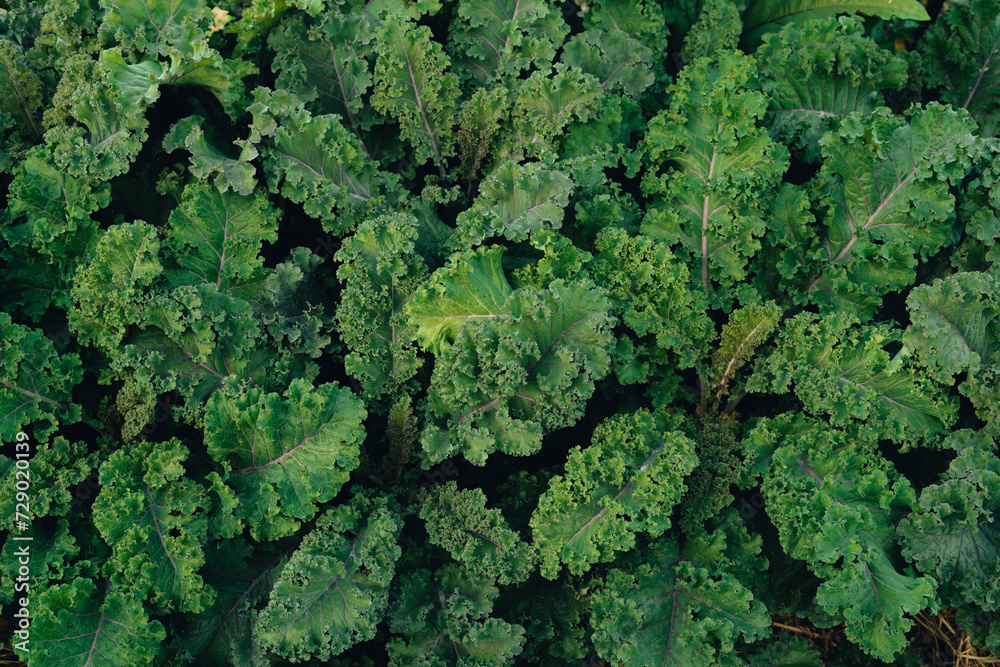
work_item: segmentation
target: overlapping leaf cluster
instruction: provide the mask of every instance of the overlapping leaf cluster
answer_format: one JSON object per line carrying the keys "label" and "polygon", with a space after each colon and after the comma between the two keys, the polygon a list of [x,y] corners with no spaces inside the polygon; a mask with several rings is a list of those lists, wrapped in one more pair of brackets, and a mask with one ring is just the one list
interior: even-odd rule
{"label": "overlapping leaf cluster", "polygon": [[[578,664],[666,665],[908,664],[922,659],[906,640],[916,614],[952,607],[977,644],[995,650],[1000,602],[1000,279],[999,6],[996,0],[957,0],[933,18],[917,0],[846,2],[595,0],[378,0],[9,0],[0,12],[0,462],[0,605],[19,605],[19,547],[31,536],[31,650],[19,653],[32,667],[291,664],[456,666]],[[771,634],[777,612],[845,628],[840,657]],[[28,436],[31,477],[8,447]]]}

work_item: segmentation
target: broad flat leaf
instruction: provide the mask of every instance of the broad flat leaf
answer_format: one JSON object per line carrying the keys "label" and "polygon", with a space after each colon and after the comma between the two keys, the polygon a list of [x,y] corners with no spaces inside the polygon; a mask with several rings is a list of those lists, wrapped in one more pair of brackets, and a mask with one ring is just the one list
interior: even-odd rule
{"label": "broad flat leaf", "polygon": [[91,579],[78,577],[73,582],[50,587],[42,591],[36,599],[38,612],[32,620],[30,654],[22,654],[33,665],[44,667],[65,667],[81,665],[92,667],[142,667],[153,664],[166,633],[160,621],[149,619],[140,601],[121,590],[113,589],[101,594]]}
{"label": "broad flat leaf", "polygon": [[223,193],[202,181],[185,188],[180,206],[172,212],[169,220],[170,228],[165,245],[171,260],[164,273],[170,286],[212,284],[221,293],[229,290],[247,300],[263,288],[262,258],[260,252],[263,242],[274,242],[277,238],[278,212],[261,192],[246,197],[230,191]]}
{"label": "broad flat leaf", "polygon": [[480,185],[480,193],[473,206],[460,214],[457,220],[457,231],[449,240],[453,250],[459,251],[478,246],[486,239],[498,236],[517,242],[526,240],[531,232],[541,229],[557,230],[561,227],[565,209],[573,189],[573,181],[564,173],[537,163],[518,164],[509,160],[492,172]]}
{"label": "broad flat leaf", "polygon": [[101,489],[94,504],[94,523],[103,538],[112,548],[112,556],[105,569],[115,587],[128,591],[140,600],[150,599],[155,609],[166,611],[200,612],[212,603],[215,592],[205,586],[199,571],[205,560],[203,550],[207,534],[206,510],[208,503],[205,492],[200,485],[184,477],[183,461],[188,457],[188,450],[176,438],[164,443],[143,442],[113,453],[100,468]]}
{"label": "broad flat leaf", "polygon": [[330,501],[346,482],[350,473],[358,464],[359,444],[364,438],[363,420],[367,410],[351,391],[334,383],[314,387],[307,379],[296,379],[283,396],[254,389],[236,397],[220,391],[209,400],[205,421],[205,438],[209,453],[231,470],[228,480],[244,500],[237,512],[247,520],[254,537],[272,539],[290,534],[305,520],[311,519],[317,511],[316,504]]}
{"label": "broad flat leaf", "polygon": [[778,30],[782,24],[792,22],[801,23],[811,19],[845,13],[853,14],[857,13],[887,19],[894,16],[903,19],[929,21],[930,17],[921,3],[917,0],[757,0],[750,3],[743,15],[744,31],[743,41],[751,42],[761,38],[763,34]]}
{"label": "broad flat leaf", "polygon": [[667,430],[666,421],[643,411],[606,420],[595,430],[591,446],[585,449],[573,448],[568,457],[564,474],[553,476],[531,519],[533,538],[542,560],[541,572],[546,578],[555,579],[564,563],[573,575],[585,574],[595,563],[613,560],[617,551],[626,551],[634,546],[636,532],[657,536],[672,525],[669,518],[685,492],[684,477],[697,466],[694,443],[679,431]]}
{"label": "broad flat leaf", "polygon": [[406,308],[410,324],[415,330],[415,334],[424,348],[439,354],[453,343],[460,327],[468,322],[503,316],[504,306],[512,290],[501,268],[502,248],[494,246],[455,254],[450,257],[447,265],[433,273],[427,285],[418,288]]}
{"label": "broad flat leaf", "polygon": [[313,659],[326,660],[359,642],[372,639],[388,605],[390,585],[401,550],[396,542],[403,526],[402,519],[387,496],[364,493],[359,487],[355,487],[355,497],[350,503],[332,509],[318,519],[316,528],[308,534],[282,570],[272,592],[267,607],[258,616],[256,632],[263,647],[295,662]]}

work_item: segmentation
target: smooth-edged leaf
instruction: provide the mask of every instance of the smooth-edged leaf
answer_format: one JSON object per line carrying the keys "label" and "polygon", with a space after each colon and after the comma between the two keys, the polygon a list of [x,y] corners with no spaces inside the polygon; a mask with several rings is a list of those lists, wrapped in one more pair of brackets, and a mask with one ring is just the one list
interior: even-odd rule
{"label": "smooth-edged leaf", "polygon": [[363,404],[351,391],[333,383],[315,387],[304,378],[293,381],[283,396],[254,389],[236,397],[220,391],[210,398],[205,419],[206,444],[211,455],[230,469],[228,480],[244,500],[237,512],[247,520],[254,536],[276,538],[293,532],[303,520],[310,520],[318,510],[316,504],[331,500],[346,482],[350,472],[358,465],[359,445],[364,438],[363,420],[367,414]]}
{"label": "smooth-edged leaf", "polygon": [[282,570],[267,605],[258,618],[257,633],[263,647],[295,662],[311,659],[325,660],[359,642],[372,639],[389,603],[389,588],[401,550],[397,542],[403,523],[391,500],[383,495],[366,494],[355,486],[355,497],[351,502],[332,509],[318,519],[316,528],[308,534]]}
{"label": "smooth-edged leaf", "polygon": [[546,578],[555,579],[564,564],[573,575],[583,574],[595,564],[612,560],[617,552],[632,549],[638,532],[658,536],[671,526],[670,515],[686,489],[683,478],[697,466],[694,443],[679,431],[671,430],[665,418],[641,411],[605,420],[595,431],[589,448],[574,447],[570,452],[564,474],[552,478],[531,519],[533,538],[542,560],[541,572]]}
{"label": "smooth-edged leaf", "polygon": [[852,14],[857,13],[887,19],[894,16],[903,19],[929,21],[930,17],[922,4],[917,0],[755,0],[749,4],[743,15],[744,31],[743,39],[748,42],[760,39],[765,33],[776,31],[784,24],[792,22],[801,23],[812,19],[840,14]]}
{"label": "smooth-edged leaf", "polygon": [[140,600],[151,599],[154,608],[164,611],[200,612],[212,603],[215,591],[205,586],[199,571],[205,560],[203,549],[207,534],[207,500],[204,488],[184,476],[185,470],[182,464],[190,452],[176,438],[164,443],[143,442],[113,453],[100,468],[101,489],[94,504],[94,524],[112,549],[112,557],[104,568],[115,587],[130,592]]}
{"label": "smooth-edged leaf", "polygon": [[42,667],[64,667],[83,665],[94,667],[142,667],[153,665],[166,634],[160,621],[149,619],[140,601],[122,590],[114,589],[101,593],[90,578],[78,578],[72,582],[54,586],[40,592],[36,600],[38,612],[32,620],[30,648],[32,652],[21,654],[33,664]]}
{"label": "smooth-edged leaf", "polygon": [[407,305],[406,312],[417,337],[424,348],[439,354],[453,343],[460,327],[469,322],[503,316],[504,306],[512,290],[501,268],[502,248],[493,246],[454,254],[450,257],[446,266],[434,272],[427,284],[418,288]]}

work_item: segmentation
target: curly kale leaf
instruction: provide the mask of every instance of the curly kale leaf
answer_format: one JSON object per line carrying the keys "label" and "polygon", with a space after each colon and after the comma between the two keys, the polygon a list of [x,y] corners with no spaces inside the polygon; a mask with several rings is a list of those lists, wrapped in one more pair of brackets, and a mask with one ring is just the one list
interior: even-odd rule
{"label": "curly kale leaf", "polygon": [[500,510],[486,508],[486,497],[481,489],[458,490],[456,482],[452,481],[435,487],[423,496],[419,516],[427,522],[426,528],[430,543],[444,548],[474,575],[492,578],[502,585],[521,583],[531,574],[535,564],[531,547],[522,541],[517,533],[509,528]]}
{"label": "curly kale leaf", "polygon": [[200,664],[224,666],[248,664],[238,658],[253,651],[253,623],[251,612],[271,591],[285,563],[285,559],[252,557],[250,543],[241,538],[215,542],[206,547],[206,562],[202,572],[207,582],[217,593],[212,606],[188,618],[186,623],[175,635],[180,659],[198,659]]}
{"label": "curly kale leaf", "polygon": [[906,447],[945,433],[956,418],[956,404],[945,394],[943,386],[887,351],[887,347],[900,341],[900,332],[885,325],[857,326],[854,318],[838,314],[823,316],[801,314],[785,323],[775,351],[759,364],[748,386],[748,391],[786,392],[792,386],[810,414],[828,414],[833,426],[846,426],[854,420],[864,420],[884,438],[892,439]]}
{"label": "curly kale leaf", "polygon": [[214,184],[223,193],[230,189],[242,195],[250,195],[257,186],[256,169],[249,161],[259,156],[257,149],[244,140],[239,140],[234,143],[243,149],[238,157],[232,157],[229,153],[228,147],[222,146],[215,136],[211,125],[205,125],[203,117],[191,116],[177,122],[166,135],[163,144],[164,150],[169,153],[181,148],[190,152],[190,172],[199,179],[207,179],[214,175]]}
{"label": "curly kale leaf", "polygon": [[[32,518],[68,515],[75,499],[72,489],[87,478],[97,463],[98,456],[97,452],[89,452],[86,444],[81,442],[71,442],[60,436],[51,441],[38,444],[31,456],[29,477],[32,486],[30,504]],[[13,532],[17,513],[18,479],[24,479],[11,471],[0,479],[0,529]]]}
{"label": "curly kale leaf", "polygon": [[459,251],[478,246],[486,239],[501,236],[516,242],[525,241],[533,231],[543,229],[556,230],[561,227],[566,207],[574,185],[572,179],[561,171],[537,162],[522,164],[509,161],[499,166],[480,183],[480,193],[473,206],[458,216],[456,233],[449,240],[453,249]]}
{"label": "curly kale leaf", "polygon": [[672,91],[670,106],[651,121],[644,141],[648,168],[642,184],[644,193],[654,199],[642,225],[642,232],[672,245],[691,271],[691,279],[708,293],[712,307],[730,307],[734,287],[746,277],[747,264],[758,249],[765,227],[759,202],[767,200],[776,188],[787,163],[787,149],[772,142],[765,131],[755,125],[766,109],[767,99],[763,94],[745,89],[756,72],[753,59],[728,50],[713,58],[703,58],[684,68]]}
{"label": "curly kale leaf", "polygon": [[453,344],[461,327],[473,322],[502,316],[508,297],[513,291],[503,272],[501,261],[503,249],[495,246],[470,250],[452,255],[445,266],[433,273],[426,285],[419,287],[407,305],[406,312],[421,346],[438,355]]}
{"label": "curly kale leaf", "polygon": [[372,639],[388,605],[389,588],[401,550],[397,543],[403,521],[388,497],[364,492],[356,486],[352,501],[330,510],[317,520],[316,528],[309,533],[281,571],[267,606],[257,618],[256,634],[262,647],[295,662],[311,659],[325,660],[340,653],[356,643]]}
{"label": "curly kale leaf", "polygon": [[415,251],[419,223],[413,215],[396,213],[364,221],[353,236],[345,240],[335,259],[342,263],[336,274],[344,285],[336,312],[337,326],[343,341],[351,351],[345,358],[345,370],[361,382],[365,399],[380,401],[385,395],[390,402],[402,392],[422,364],[413,345],[414,329],[408,325],[403,309],[418,287],[426,282],[427,270],[422,259]]}
{"label": "curly kale leaf", "polygon": [[94,667],[142,667],[155,664],[162,642],[166,635],[162,624],[156,620],[150,620],[140,601],[123,590],[110,588],[102,594],[90,578],[77,578],[73,582],[49,587],[39,594],[36,602],[38,611],[32,620],[31,648],[30,659],[32,664],[49,667],[71,664],[88,664]]}
{"label": "curly kale leaf", "polygon": [[320,220],[325,229],[341,235],[348,232],[387,196],[392,196],[396,179],[379,172],[376,163],[369,159],[365,148],[354,134],[343,126],[339,116],[329,114],[314,116],[304,109],[300,100],[285,92],[258,88],[254,93],[254,101],[249,110],[253,116],[250,143],[264,143],[260,148],[269,189],[303,205],[307,214]]}
{"label": "curly kale leaf", "polygon": [[207,27],[212,24],[211,14],[203,0],[101,0],[101,5],[105,12],[102,30],[128,48],[153,55],[168,55],[172,51],[189,51],[205,40]]}
{"label": "curly kale leaf", "polygon": [[200,612],[213,603],[214,591],[205,585],[199,571],[205,560],[203,549],[207,534],[207,495],[200,485],[184,477],[183,461],[188,457],[188,449],[175,439],[165,443],[142,442],[114,453],[100,468],[101,490],[94,504],[94,523],[113,552],[104,569],[114,586],[135,595],[140,601],[150,597],[155,608],[164,611]]}
{"label": "curly kale leaf", "polygon": [[371,102],[375,109],[394,117],[400,125],[402,139],[409,142],[414,150],[413,160],[419,165],[432,158],[441,175],[445,175],[445,159],[453,154],[457,99],[459,95],[456,75],[448,72],[449,60],[438,43],[432,40],[430,29],[395,17],[389,17],[380,25],[376,47],[379,55],[376,64],[374,87]]}
{"label": "curly kale leaf", "polygon": [[523,649],[525,628],[489,616],[499,592],[489,578],[477,576],[453,565],[446,565],[434,574],[424,568],[404,577],[395,592],[389,614],[391,631],[402,636],[388,641],[388,651],[392,667],[501,667],[509,664]]}
{"label": "curly kale leaf", "polygon": [[997,315],[1000,310],[1000,279],[987,273],[958,273],[912,289],[907,301],[910,323],[903,335],[903,342],[940,381],[950,383],[955,374],[965,371],[974,376],[980,369],[1000,364],[1000,322]]}
{"label": "curly kale leaf", "polygon": [[158,257],[160,245],[157,230],[143,221],[130,224],[121,224],[97,235],[98,240],[93,252],[76,273],[71,293],[76,307],[68,313],[69,325],[77,334],[81,343],[92,342],[101,348],[113,350],[120,344],[129,327],[142,319],[141,312],[145,306],[143,297],[145,291],[160,274],[163,268]]}
{"label": "curly kale leaf", "polygon": [[31,424],[34,438],[44,439],[55,432],[60,424],[71,424],[81,419],[82,409],[72,402],[71,391],[82,379],[81,362],[77,354],[58,354],[52,341],[39,330],[15,324],[8,314],[0,312],[0,440],[11,442],[22,427]]}
{"label": "curly kale leaf", "polygon": [[594,383],[605,376],[609,369],[610,328],[609,303],[600,290],[593,286],[556,280],[545,291],[523,288],[510,294],[499,317],[477,320],[460,325],[454,344],[437,356],[426,406],[427,420],[421,439],[427,463],[433,464],[459,452],[476,465],[484,465],[488,455],[495,450],[520,456],[538,452],[543,434],[575,423],[583,413],[583,407],[594,391]]}
{"label": "curly kale leaf", "polygon": [[601,657],[631,667],[651,665],[670,665],[676,667],[706,667],[739,663],[726,661],[738,639],[750,643],[769,634],[770,619],[765,608],[730,570],[732,556],[726,552],[726,534],[718,530],[710,534],[700,531],[686,536],[664,535],[640,552],[641,561],[628,569],[614,568],[594,592],[591,624],[594,629],[593,641]]}
{"label": "curly kale leaf", "polygon": [[349,474],[358,464],[359,446],[364,437],[363,421],[366,411],[361,401],[350,392],[334,383],[314,387],[308,380],[296,379],[283,396],[253,388],[243,395],[231,396],[224,391],[216,392],[209,401],[205,418],[205,439],[210,455],[229,468],[228,481],[244,500],[237,511],[251,527],[251,534],[258,539],[273,539],[293,533],[303,521],[311,519],[317,511],[316,504],[331,500],[348,480]]}
{"label": "curly kale leaf", "polygon": [[1000,463],[995,454],[996,444],[989,437],[978,438],[967,431],[953,434],[951,446],[960,453],[951,463],[941,482],[924,488],[920,493],[919,508],[900,522],[897,531],[903,545],[903,555],[923,572],[934,575],[941,583],[938,593],[945,606],[976,605],[984,609],[995,610],[1000,608],[1000,500]]}
{"label": "curly kale leaf", "polygon": [[689,368],[697,362],[714,334],[714,328],[707,315],[704,296],[690,289],[687,267],[676,259],[666,244],[642,235],[632,237],[622,229],[611,227],[599,233],[596,240],[598,255],[591,271],[596,281],[607,289],[612,300],[612,313],[617,316],[639,337],[653,336],[657,346],[677,354],[679,368]]}
{"label": "curly kale leaf", "polygon": [[[41,82],[37,74],[28,65],[20,49],[9,40],[0,40],[0,129],[10,120],[22,135],[38,138],[41,134],[38,112],[41,104]],[[0,168],[7,166],[0,162]]]}
{"label": "curly kale leaf", "polygon": [[569,30],[559,10],[546,0],[461,0],[450,28],[450,45],[456,69],[462,71],[480,85],[488,85],[500,79],[516,80],[522,72],[534,66],[541,68],[550,64]]}
{"label": "curly kale leaf", "polygon": [[[889,662],[907,646],[905,635],[914,622],[905,615],[915,614],[935,602],[936,580],[916,575],[902,567],[896,524],[917,505],[915,494],[907,479],[899,475],[891,463],[877,452],[877,431],[858,426],[842,432],[810,418],[777,441],[751,433],[747,439],[769,443],[771,460],[762,487],[768,514],[778,530],[782,547],[790,556],[805,561],[816,575],[823,579],[815,599],[822,609],[845,620],[847,637],[870,655]],[[770,420],[763,420],[754,430],[770,427]],[[767,453],[757,450],[758,458]]]}
{"label": "curly kale leaf", "polygon": [[845,2],[830,3],[823,0],[756,0],[750,2],[743,15],[744,29],[743,41],[750,43],[760,39],[764,34],[778,30],[781,26],[790,23],[801,23],[811,19],[834,16],[843,13],[853,14],[858,12],[886,19],[893,17],[922,21],[929,21],[930,17],[922,4],[917,0],[849,0]]}
{"label": "curly kale leaf", "polygon": [[882,49],[866,35],[861,17],[841,17],[808,21],[801,25],[789,22],[779,33],[766,35],[756,53],[761,89],[771,99],[765,118],[773,139],[791,146],[802,160],[813,162],[820,158],[819,141],[826,132],[836,130],[843,118],[854,112],[868,114],[883,104],[882,89],[900,89],[906,80],[906,66],[903,60]]}
{"label": "curly kale leaf", "polygon": [[278,212],[261,192],[246,196],[231,192],[224,193],[202,181],[185,188],[180,206],[172,212],[169,221],[170,226],[164,248],[170,259],[163,272],[169,287],[185,285],[213,284],[220,293],[229,292],[249,300],[263,289],[264,275],[260,253],[263,242],[274,242],[277,238]]}
{"label": "curly kale leaf", "polygon": [[1000,114],[997,110],[1000,99],[1000,3],[995,0],[964,0],[953,4],[932,24],[919,43],[929,85],[943,88],[941,100],[954,106],[967,109],[980,125],[980,136],[993,137],[1000,128]]}
{"label": "curly kale leaf", "polygon": [[554,579],[564,563],[572,574],[583,574],[596,563],[613,560],[615,552],[632,549],[637,532],[658,536],[671,526],[670,515],[685,491],[684,478],[696,465],[695,445],[682,433],[670,428],[669,419],[643,411],[607,419],[595,430],[590,448],[571,450],[564,474],[553,476],[531,519],[533,537],[542,561],[541,572],[547,578]]}
{"label": "curly kale leaf", "polygon": [[819,269],[803,292],[807,298],[824,310],[846,310],[867,317],[874,313],[886,293],[903,289],[914,281],[917,258],[927,258],[951,240],[954,198],[949,189],[966,175],[980,144],[973,134],[974,124],[965,111],[932,103],[925,108],[911,107],[906,118],[892,115],[888,108],[880,108],[869,114],[854,113],[843,120],[838,131],[828,133],[821,141],[824,163],[815,183],[817,193],[826,210],[822,222],[825,232],[823,242],[814,254]]}

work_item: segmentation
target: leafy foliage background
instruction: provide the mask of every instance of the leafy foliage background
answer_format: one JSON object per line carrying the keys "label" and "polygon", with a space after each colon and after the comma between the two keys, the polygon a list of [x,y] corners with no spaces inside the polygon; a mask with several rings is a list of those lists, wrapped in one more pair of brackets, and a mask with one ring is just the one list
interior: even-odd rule
{"label": "leafy foliage background", "polygon": [[[909,638],[915,614],[951,608],[980,649],[1000,650],[1000,460],[996,457],[1000,425],[1000,142],[1000,5],[997,0],[852,2],[688,0],[376,0],[228,0],[9,0],[0,10],[0,441],[26,431],[32,441],[30,523],[19,525],[14,454],[0,456],[0,603],[8,616],[18,603],[16,535],[31,535],[31,649],[19,655],[32,666],[242,665],[724,665],[923,664]],[[823,657],[805,641],[772,634],[772,618],[787,614],[843,629],[849,642]]]}

